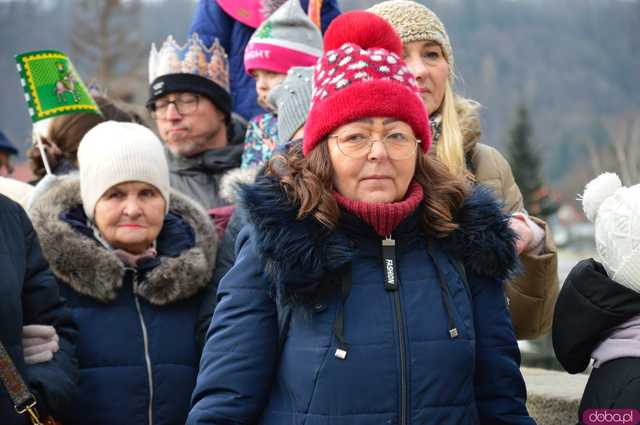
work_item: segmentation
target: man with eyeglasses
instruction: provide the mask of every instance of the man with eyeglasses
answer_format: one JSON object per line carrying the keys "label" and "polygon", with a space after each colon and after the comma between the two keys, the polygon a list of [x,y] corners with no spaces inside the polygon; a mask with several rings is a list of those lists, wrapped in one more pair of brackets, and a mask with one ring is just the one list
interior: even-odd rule
{"label": "man with eyeglasses", "polygon": [[171,186],[189,196],[209,210],[226,204],[219,194],[221,177],[229,170],[239,167],[245,126],[232,118],[226,53],[217,41],[207,49],[195,33],[182,48],[170,36],[158,52],[153,45],[150,57],[150,96],[147,107],[157,126],[159,135],[165,144],[170,168]]}

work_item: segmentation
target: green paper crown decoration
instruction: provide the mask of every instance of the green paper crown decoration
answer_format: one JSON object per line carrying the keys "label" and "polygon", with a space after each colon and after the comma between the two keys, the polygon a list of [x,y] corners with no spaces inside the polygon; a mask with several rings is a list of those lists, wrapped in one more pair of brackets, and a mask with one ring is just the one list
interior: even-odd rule
{"label": "green paper crown decoration", "polygon": [[98,107],[67,56],[59,51],[49,50],[42,50],[24,53],[16,56],[17,66],[32,122],[34,122],[60,115],[81,112],[90,112],[101,114]]}

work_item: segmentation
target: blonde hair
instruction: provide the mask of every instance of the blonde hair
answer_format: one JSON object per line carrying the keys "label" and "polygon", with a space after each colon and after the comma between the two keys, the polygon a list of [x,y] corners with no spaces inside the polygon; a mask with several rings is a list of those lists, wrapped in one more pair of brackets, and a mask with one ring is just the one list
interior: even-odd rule
{"label": "blonde hair", "polygon": [[465,154],[465,141],[477,139],[480,135],[479,118],[479,102],[464,98],[454,93],[450,80],[446,80],[445,93],[441,108],[442,124],[440,137],[435,147],[435,153],[437,158],[444,163],[451,173],[457,176],[473,177],[466,165]]}

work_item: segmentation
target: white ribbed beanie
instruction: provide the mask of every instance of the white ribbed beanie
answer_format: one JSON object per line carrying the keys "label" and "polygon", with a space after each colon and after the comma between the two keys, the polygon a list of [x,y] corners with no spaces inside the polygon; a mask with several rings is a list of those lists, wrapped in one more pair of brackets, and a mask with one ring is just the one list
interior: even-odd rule
{"label": "white ribbed beanie", "polygon": [[587,184],[582,198],[583,208],[589,220],[595,224],[595,238],[598,257],[611,279],[628,288],[640,293],[640,184],[625,188],[616,174],[610,173],[604,173]]}
{"label": "white ribbed beanie", "polygon": [[142,125],[131,123],[108,121],[96,126],[86,133],[81,142],[78,149],[78,159],[80,175],[81,196],[85,213],[89,218],[93,219],[96,204],[100,198],[109,188],[120,183],[131,181],[138,181],[150,184],[158,189],[166,202],[166,212],[168,212],[170,187],[168,166],[162,143],[152,131]]}

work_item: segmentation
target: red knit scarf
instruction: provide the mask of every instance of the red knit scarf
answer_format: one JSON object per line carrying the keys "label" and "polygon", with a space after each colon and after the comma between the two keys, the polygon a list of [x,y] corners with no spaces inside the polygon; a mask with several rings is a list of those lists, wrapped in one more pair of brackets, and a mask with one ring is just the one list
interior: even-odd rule
{"label": "red knit scarf", "polygon": [[376,232],[383,237],[389,236],[394,229],[407,217],[415,211],[424,198],[422,186],[416,182],[411,182],[404,200],[392,203],[371,203],[349,199],[334,191],[334,195],[339,205],[349,212],[357,216],[373,227]]}

